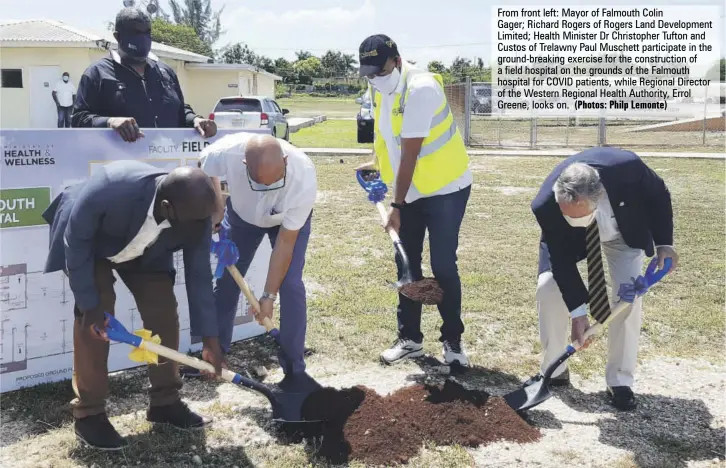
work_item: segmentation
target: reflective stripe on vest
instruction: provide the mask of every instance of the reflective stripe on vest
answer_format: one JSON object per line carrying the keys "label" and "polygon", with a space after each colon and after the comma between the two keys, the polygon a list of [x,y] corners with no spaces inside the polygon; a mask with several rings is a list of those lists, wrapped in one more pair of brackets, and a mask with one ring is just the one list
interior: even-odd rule
{"label": "reflective stripe on vest", "polygon": [[[437,191],[463,175],[467,168],[469,159],[465,145],[457,128],[450,106],[444,96],[444,101],[431,120],[429,136],[425,137],[417,158],[412,184],[421,194],[429,194]],[[380,130],[380,103],[376,103],[376,90],[370,86],[370,95],[374,110],[374,149],[382,180],[388,184],[393,182],[394,174],[388,154],[389,150],[383,140]],[[391,110],[391,127],[395,144],[400,152],[402,139],[400,135],[402,129],[403,115],[409,90],[410,79],[417,74],[428,72],[404,70],[402,90],[398,97],[398,107]],[[443,86],[439,75],[433,75],[439,86]],[[447,124],[449,117],[452,121]]]}

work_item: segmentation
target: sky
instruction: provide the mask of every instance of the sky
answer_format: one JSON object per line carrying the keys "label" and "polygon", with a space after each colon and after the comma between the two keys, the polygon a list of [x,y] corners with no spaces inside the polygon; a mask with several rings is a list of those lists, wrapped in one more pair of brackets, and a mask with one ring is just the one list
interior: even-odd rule
{"label": "sky", "polygon": [[[690,5],[697,4],[721,5],[721,22],[724,14],[724,0],[641,0],[637,2],[630,0],[562,0],[553,5],[552,0],[533,0],[508,4],[507,0],[454,0],[442,1],[420,0],[278,0],[272,2],[255,2],[248,0],[211,0],[214,9],[224,6],[222,21],[223,35],[214,48],[237,42],[247,43],[254,51],[274,58],[279,57],[294,59],[296,50],[305,49],[321,56],[327,49],[335,49],[356,55],[361,41],[370,34],[383,33],[388,35],[396,42],[403,57],[424,65],[432,60],[441,60],[448,64],[457,56],[469,58],[482,57],[487,64],[492,55],[492,14],[498,6],[540,6],[545,7],[574,5],[611,6],[642,6],[672,4]],[[122,6],[122,0],[0,0],[0,21],[8,20],[42,18],[58,20],[81,29],[93,31],[103,30]],[[159,0],[162,7],[168,12],[167,0]],[[726,36],[722,41],[722,50],[726,49]]]}

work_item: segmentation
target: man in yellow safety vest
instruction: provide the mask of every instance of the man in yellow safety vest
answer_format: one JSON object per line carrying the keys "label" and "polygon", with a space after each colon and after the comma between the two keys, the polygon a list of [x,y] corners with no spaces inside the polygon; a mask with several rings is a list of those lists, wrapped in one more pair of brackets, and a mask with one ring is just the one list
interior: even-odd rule
{"label": "man in yellow safety vest", "polygon": [[[464,327],[461,317],[461,288],[456,255],[460,227],[464,216],[473,178],[468,166],[468,155],[464,141],[456,125],[445,95],[441,76],[417,68],[402,60],[394,41],[384,35],[373,35],[364,40],[359,49],[360,75],[368,78],[374,109],[374,139],[375,161],[356,169],[377,169],[383,181],[394,189],[388,224],[398,232],[409,259],[415,281],[423,278],[421,264],[424,238],[428,228],[432,272],[444,291],[443,301],[437,306],[444,324],[440,328],[444,362],[468,366],[468,359],[461,343]],[[381,354],[381,360],[388,364],[423,355],[422,336],[420,326],[422,305],[399,294],[398,316],[398,338],[392,346]],[[402,273],[399,261],[399,278]]]}

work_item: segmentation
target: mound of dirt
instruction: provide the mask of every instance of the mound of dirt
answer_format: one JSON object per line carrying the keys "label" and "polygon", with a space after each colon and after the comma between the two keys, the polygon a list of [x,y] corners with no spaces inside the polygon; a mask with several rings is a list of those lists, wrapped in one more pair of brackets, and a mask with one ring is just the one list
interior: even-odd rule
{"label": "mound of dirt", "polygon": [[403,388],[384,398],[369,388],[361,386],[340,390],[325,388],[310,396],[303,407],[303,416],[308,419],[322,419],[327,422],[321,429],[317,454],[331,463],[338,464],[354,459],[377,465],[406,462],[418,453],[424,441],[432,441],[439,445],[458,445],[474,447],[500,440],[508,440],[522,443],[537,441],[541,436],[539,430],[530,426],[500,398],[491,396],[483,392],[469,391],[454,381],[448,380],[443,387],[416,385]]}
{"label": "mound of dirt", "polygon": [[416,281],[405,285],[400,288],[400,293],[411,299],[424,304],[433,305],[440,303],[443,299],[443,291],[437,281],[433,278],[423,278],[422,280]]}

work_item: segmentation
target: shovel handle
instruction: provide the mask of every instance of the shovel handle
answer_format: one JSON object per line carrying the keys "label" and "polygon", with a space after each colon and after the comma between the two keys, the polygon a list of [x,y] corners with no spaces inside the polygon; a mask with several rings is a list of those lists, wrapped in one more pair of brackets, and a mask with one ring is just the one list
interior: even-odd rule
{"label": "shovel handle", "polygon": [[[248,302],[251,304],[256,313],[260,313],[260,304],[250,289],[244,278],[235,265],[231,265],[226,267],[233,278],[240,288]],[[264,317],[262,324],[268,333],[276,328],[268,317]]]}
{"label": "shovel handle", "polygon": [[602,323],[597,322],[585,331],[581,342],[572,343],[572,346],[577,350],[582,349],[583,344],[596,335],[615,318],[624,312],[627,307],[633,304],[620,300],[612,310],[611,315]]}
{"label": "shovel handle", "polygon": [[[388,223],[389,219],[387,211],[385,207],[382,202],[376,202],[376,208],[377,208],[383,223],[386,224]],[[398,234],[394,229],[389,227],[387,231],[393,242],[396,243],[401,242]]]}
{"label": "shovel handle", "polygon": [[[158,355],[179,363],[184,364],[202,371],[207,371],[215,375],[214,367],[209,363],[200,359],[193,357],[156,343],[149,341],[143,340],[139,348],[144,348]],[[265,385],[234,372],[223,368],[221,374],[221,378],[226,381],[246,387],[246,388],[260,392],[272,401],[275,397],[271,389]]]}
{"label": "shovel handle", "polygon": [[[213,365],[203,360],[188,355],[151,341],[143,340],[142,341],[139,347],[178,363],[184,364],[202,371],[207,371],[215,375],[215,370]],[[234,382],[237,374],[223,367],[221,376],[224,381]]]}
{"label": "shovel handle", "polygon": [[[582,342],[574,343],[571,345],[578,350],[582,348],[582,343],[586,343],[589,339],[598,333],[626,309],[628,305],[632,305],[634,303],[625,301],[621,299],[614,307],[611,307],[612,311],[609,317],[602,323],[597,323],[588,329],[583,335]],[[671,258],[665,259],[663,268],[656,272],[657,262],[657,258],[654,258],[648,267],[646,273],[646,280],[651,287],[663,279],[669,272],[672,266],[672,262]]]}

